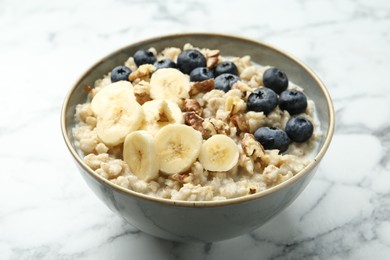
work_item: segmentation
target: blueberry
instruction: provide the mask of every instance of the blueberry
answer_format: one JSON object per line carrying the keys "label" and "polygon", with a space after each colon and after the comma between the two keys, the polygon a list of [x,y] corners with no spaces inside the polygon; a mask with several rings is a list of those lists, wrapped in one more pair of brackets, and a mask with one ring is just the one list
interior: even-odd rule
{"label": "blueberry", "polygon": [[177,59],[177,63],[179,70],[186,74],[190,74],[193,69],[200,67],[206,67],[206,59],[203,55],[202,53],[197,50],[193,49],[189,50],[186,50],[180,53]]}
{"label": "blueberry", "polygon": [[279,94],[288,88],[288,79],[286,74],[277,68],[273,67],[268,69],[263,73],[263,83],[265,87],[270,88],[276,92],[278,94]]}
{"label": "blueberry", "polygon": [[198,67],[191,71],[190,76],[190,81],[203,81],[212,78],[214,78],[214,75],[212,71],[206,67]]}
{"label": "blueberry", "polygon": [[307,106],[307,99],[304,93],[300,91],[296,90],[285,90],[280,94],[279,99],[279,105],[280,109],[288,111],[290,115],[295,115],[301,113],[305,111]]}
{"label": "blueberry", "polygon": [[266,115],[267,115],[274,110],[278,103],[278,99],[277,95],[272,89],[266,88],[256,88],[249,96],[247,102],[247,110],[249,111],[262,112]]}
{"label": "blueberry", "polygon": [[303,116],[297,116],[290,118],[291,119],[287,122],[285,130],[287,134],[290,138],[292,141],[299,142],[304,142],[308,140],[312,135],[313,133],[313,126],[311,122],[306,118]]}
{"label": "blueberry", "polygon": [[130,81],[129,80],[128,78],[130,74],[132,72],[131,69],[125,66],[116,66],[111,72],[111,81],[112,83],[115,82],[122,80]]}
{"label": "blueberry", "polygon": [[136,52],[133,57],[135,62],[138,67],[144,64],[154,64],[156,61],[157,60],[153,53],[147,50],[141,49]]}
{"label": "blueberry", "polygon": [[227,92],[231,89],[231,86],[239,80],[238,76],[232,74],[226,73],[224,73],[215,78],[214,83],[214,88],[217,89]]}
{"label": "blueberry", "polygon": [[225,61],[217,65],[214,71],[215,75],[218,76],[225,73],[229,73],[234,75],[238,75],[238,70],[235,64],[234,63],[229,61]]}
{"label": "blueberry", "polygon": [[287,150],[290,142],[289,138],[285,131],[281,129],[273,127],[260,127],[255,131],[254,136],[257,141],[260,142],[264,149],[268,150],[277,149],[282,153]]}
{"label": "blueberry", "polygon": [[163,59],[158,61],[157,61],[153,64],[156,69],[167,68],[177,68],[177,64],[173,61],[170,59]]}

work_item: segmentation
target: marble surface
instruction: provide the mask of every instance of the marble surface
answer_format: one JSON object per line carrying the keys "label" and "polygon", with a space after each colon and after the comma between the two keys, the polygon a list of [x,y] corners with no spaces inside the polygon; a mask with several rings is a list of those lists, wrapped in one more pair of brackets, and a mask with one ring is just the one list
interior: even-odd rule
{"label": "marble surface", "polygon": [[[2,76],[0,102],[1,106],[0,119],[0,259],[390,259],[390,97],[388,76],[390,65],[390,2],[385,0],[302,1],[159,1],[155,0],[111,1],[53,1],[43,0],[21,1],[0,0],[0,67]],[[230,33],[265,41],[293,54],[313,68],[327,85],[334,101],[337,124],[333,142],[316,175],[305,191],[289,208],[254,232],[231,240],[216,243],[195,245],[175,243],[154,238],[125,223],[100,202],[82,180],[63,142],[60,131],[59,116],[64,97],[79,75],[102,56],[129,43],[163,34],[192,31]]]}

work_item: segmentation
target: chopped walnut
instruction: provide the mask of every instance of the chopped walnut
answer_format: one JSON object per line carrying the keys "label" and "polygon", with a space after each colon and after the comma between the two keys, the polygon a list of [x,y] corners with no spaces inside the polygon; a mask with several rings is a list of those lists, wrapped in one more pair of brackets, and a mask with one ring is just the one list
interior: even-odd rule
{"label": "chopped walnut", "polygon": [[177,173],[170,176],[173,180],[179,181],[181,183],[187,183],[191,182],[191,180],[189,172],[186,172],[182,173]]}
{"label": "chopped walnut", "polygon": [[220,51],[218,50],[208,50],[206,53],[207,67],[210,69],[214,69],[212,68],[216,67],[219,62],[220,56]]}
{"label": "chopped walnut", "polygon": [[255,174],[254,173],[254,163],[252,158],[244,154],[240,153],[239,160],[239,166],[240,166],[247,172],[251,175]]}
{"label": "chopped walnut", "polygon": [[224,134],[228,136],[230,136],[231,130],[228,124],[221,120],[213,118],[206,118],[202,124],[203,127],[210,132],[210,135],[220,134]]}
{"label": "chopped walnut", "polygon": [[150,79],[150,75],[157,69],[152,65],[150,64],[146,64],[142,65],[136,70],[132,72],[129,76],[129,80],[132,82],[134,81],[138,83],[139,82],[142,80],[144,80],[146,81]]}
{"label": "chopped walnut", "polygon": [[146,102],[151,100],[150,95],[150,86],[149,82],[141,80],[138,84],[134,85],[134,94],[138,103],[142,105],[143,104]]}
{"label": "chopped walnut", "polygon": [[193,99],[186,99],[184,102],[184,109],[183,107],[184,112],[195,112],[197,115],[202,116],[203,112],[203,109],[197,100]]}
{"label": "chopped walnut", "polygon": [[209,79],[202,81],[193,83],[190,89],[190,95],[193,96],[200,93],[206,93],[214,89],[214,79]]}
{"label": "chopped walnut", "polygon": [[151,100],[150,96],[146,93],[134,93],[135,96],[137,101],[140,105],[144,104],[146,102]]}
{"label": "chopped walnut", "polygon": [[246,122],[245,117],[243,114],[235,114],[231,116],[230,117],[230,122],[239,129],[240,132],[248,132],[249,130],[249,128]]}
{"label": "chopped walnut", "polygon": [[241,145],[245,154],[251,157],[256,161],[256,159],[259,159],[262,165],[268,165],[270,161],[269,156],[266,154],[264,149],[260,143],[256,141],[253,135],[248,133],[245,133],[243,138],[241,141]]}
{"label": "chopped walnut", "polygon": [[210,136],[208,131],[204,128],[202,124],[204,121],[205,120],[196,113],[197,112],[191,111],[189,112],[185,112],[183,113],[185,124],[190,126],[196,130],[202,133],[203,138],[207,139]]}

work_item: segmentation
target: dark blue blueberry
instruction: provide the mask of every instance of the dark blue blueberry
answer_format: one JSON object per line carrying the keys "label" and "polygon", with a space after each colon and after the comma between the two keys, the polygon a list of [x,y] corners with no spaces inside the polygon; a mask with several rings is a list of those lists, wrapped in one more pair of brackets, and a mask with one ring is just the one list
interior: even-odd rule
{"label": "dark blue blueberry", "polygon": [[153,64],[156,69],[167,68],[177,68],[177,64],[173,61],[170,59],[163,59],[158,61],[157,61]]}
{"label": "dark blue blueberry", "polygon": [[286,90],[281,93],[279,97],[279,105],[280,109],[288,111],[290,115],[295,115],[301,113],[305,111],[307,107],[307,99],[304,93],[300,91],[296,90]]}
{"label": "dark blue blueberry", "polygon": [[281,129],[273,127],[260,127],[255,131],[254,136],[257,141],[267,150],[278,149],[281,153],[285,152],[288,148],[290,141],[288,136],[285,131]]}
{"label": "dark blue blueberry", "polygon": [[287,134],[290,138],[292,141],[299,142],[304,142],[306,141],[312,136],[313,132],[313,126],[311,122],[306,118],[303,116],[297,116],[293,117],[287,122],[285,130]]}
{"label": "dark blue blueberry", "polygon": [[154,64],[156,61],[157,60],[153,53],[147,50],[141,49],[136,52],[133,57],[135,62],[138,67],[144,64]]}
{"label": "dark blue blueberry", "polygon": [[190,74],[195,68],[202,67],[206,67],[206,59],[203,55],[202,53],[197,50],[193,49],[189,50],[186,50],[180,53],[177,59],[177,63],[179,70],[186,74]]}
{"label": "dark blue blueberry", "polygon": [[224,74],[222,74],[216,77],[214,81],[214,88],[217,89],[227,92],[232,88],[230,87],[240,79],[235,75],[227,73]]}
{"label": "dark blue blueberry", "polygon": [[236,66],[233,62],[227,61],[226,61],[217,65],[214,71],[216,77],[217,76],[218,76],[225,73],[229,73],[234,75],[238,75],[238,70]]}
{"label": "dark blue blueberry", "polygon": [[288,79],[286,74],[277,68],[273,67],[268,69],[263,73],[263,82],[264,86],[273,90],[278,94],[279,94],[288,88]]}
{"label": "dark blue blueberry", "polygon": [[190,81],[194,82],[197,81],[203,81],[209,79],[214,78],[214,75],[212,71],[206,67],[199,67],[192,70],[192,72],[190,74]]}
{"label": "dark blue blueberry", "polygon": [[278,99],[277,95],[272,89],[266,88],[256,88],[249,96],[247,102],[247,110],[249,111],[262,112],[266,115],[267,115],[274,110],[278,103]]}
{"label": "dark blue blueberry", "polygon": [[121,65],[114,68],[111,72],[111,82],[116,82],[122,80],[130,81],[129,80],[128,78],[130,74],[132,72],[130,68]]}

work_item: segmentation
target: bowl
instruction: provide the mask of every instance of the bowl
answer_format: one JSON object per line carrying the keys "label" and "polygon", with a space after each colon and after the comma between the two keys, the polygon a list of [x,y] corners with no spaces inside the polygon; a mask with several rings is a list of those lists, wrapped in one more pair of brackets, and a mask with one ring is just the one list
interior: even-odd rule
{"label": "bowl", "polygon": [[[129,223],[144,232],[157,237],[182,242],[210,242],[228,239],[253,231],[265,223],[292,203],[307,185],[313,176],[331,141],[334,129],[334,112],[332,102],[328,92],[321,81],[306,65],[287,53],[262,42],[229,35],[202,33],[193,33],[189,34],[178,34],[158,37],[135,43],[120,49],[103,58],[86,71],[71,89],[65,99],[62,110],[61,117],[62,134],[66,144],[81,174],[94,193],[115,213]],[[252,60],[260,64],[275,66],[286,72],[291,81],[305,88],[305,93],[315,102],[321,129],[323,134],[319,143],[314,160],[292,178],[267,190],[247,196],[221,201],[182,201],[157,198],[135,192],[114,184],[94,172],[83,161],[72,134],[72,128],[75,124],[75,108],[77,104],[84,103],[87,98],[87,93],[84,89],[85,84],[93,85],[94,81],[110,71],[118,64],[123,64],[125,60],[139,49],[147,49],[153,46],[159,51],[167,47],[181,47],[186,43],[190,43],[195,46],[221,50],[224,55],[239,56],[250,55]]]}

